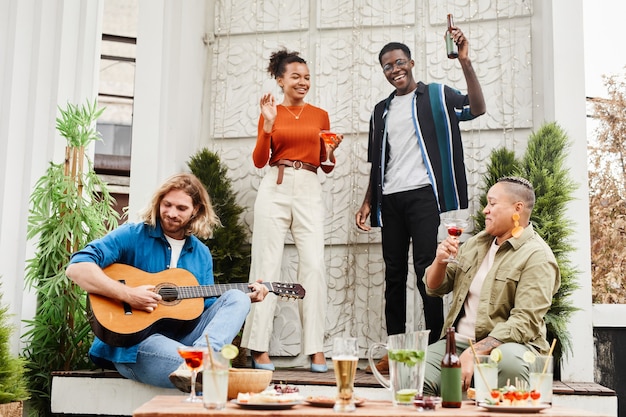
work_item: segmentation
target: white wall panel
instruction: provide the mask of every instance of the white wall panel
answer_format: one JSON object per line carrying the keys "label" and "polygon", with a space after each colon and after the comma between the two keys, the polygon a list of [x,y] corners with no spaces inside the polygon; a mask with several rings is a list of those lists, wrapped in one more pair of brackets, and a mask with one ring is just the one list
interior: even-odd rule
{"label": "white wall panel", "polygon": [[7,303],[18,332],[12,338],[12,348],[18,349],[20,335],[24,330],[22,321],[33,317],[35,309],[35,296],[25,289],[24,280],[26,261],[34,256],[34,242],[26,240],[29,198],[33,185],[44,173],[50,162],[63,163],[65,141],[55,131],[58,106],[63,107],[69,102],[80,105],[96,98],[97,76],[101,30],[102,2],[97,0],[86,2],[78,0],[0,0],[2,26],[0,33],[1,66],[0,75],[0,272],[2,283],[3,303]]}

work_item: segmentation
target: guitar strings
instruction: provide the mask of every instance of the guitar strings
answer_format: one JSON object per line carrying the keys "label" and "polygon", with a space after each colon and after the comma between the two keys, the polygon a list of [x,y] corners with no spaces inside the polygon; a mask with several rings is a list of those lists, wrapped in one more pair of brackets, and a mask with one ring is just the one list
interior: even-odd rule
{"label": "guitar strings", "polygon": [[[165,301],[172,301],[177,299],[200,298],[218,296],[228,289],[239,289],[243,291],[251,291],[244,282],[234,284],[215,284],[211,286],[163,286],[158,289],[158,292]],[[272,287],[272,292],[281,297],[298,298],[298,292],[295,285],[285,284],[281,284],[276,288]]]}

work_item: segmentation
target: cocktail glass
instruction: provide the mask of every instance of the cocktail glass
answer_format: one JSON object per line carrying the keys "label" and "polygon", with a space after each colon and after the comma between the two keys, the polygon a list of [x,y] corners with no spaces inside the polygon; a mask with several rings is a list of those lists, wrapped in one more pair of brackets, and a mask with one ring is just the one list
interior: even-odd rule
{"label": "cocktail glass", "polygon": [[184,359],[187,366],[191,372],[191,380],[190,395],[183,401],[190,402],[202,402],[201,398],[196,396],[196,382],[198,370],[203,366],[203,356],[207,349],[206,347],[184,346],[179,346],[178,351],[179,355]]}
{"label": "cocktail glass", "polygon": [[[334,140],[337,138],[337,134],[332,131],[328,130],[321,130],[320,132],[320,136],[324,142],[325,145],[331,146],[335,146],[336,144]],[[333,165],[328,156],[328,152],[325,152],[327,156],[325,160],[320,163],[323,165]]]}

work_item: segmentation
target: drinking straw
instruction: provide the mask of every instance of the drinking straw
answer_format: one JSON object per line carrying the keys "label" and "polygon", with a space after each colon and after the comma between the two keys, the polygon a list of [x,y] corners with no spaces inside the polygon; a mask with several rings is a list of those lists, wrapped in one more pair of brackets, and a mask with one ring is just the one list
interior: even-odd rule
{"label": "drinking straw", "polygon": [[208,334],[205,334],[205,336],[207,344],[208,352],[209,356],[209,360],[211,364],[211,368],[214,369],[214,361],[212,353],[212,350],[209,339]]}
{"label": "drinking straw", "polygon": [[[556,337],[552,342],[548,355],[548,357],[551,357],[556,344]],[[546,373],[549,361],[550,360],[547,360],[544,365],[542,372],[542,375]]]}
{"label": "drinking straw", "polygon": [[487,381],[485,376],[484,375],[480,366],[474,346],[470,338],[469,342],[471,349],[473,353],[475,362],[480,375],[485,385],[490,392],[492,390]]}

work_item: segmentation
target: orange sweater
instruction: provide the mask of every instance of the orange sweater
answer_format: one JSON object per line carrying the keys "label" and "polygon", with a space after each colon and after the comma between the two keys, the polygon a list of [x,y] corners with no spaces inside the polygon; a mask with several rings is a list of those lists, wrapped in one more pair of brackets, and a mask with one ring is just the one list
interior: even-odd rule
{"label": "orange sweater", "polygon": [[[319,167],[321,162],[326,159],[326,150],[322,140],[319,135],[320,131],[330,129],[328,113],[324,110],[306,103],[305,108],[299,107],[288,107],[292,114],[282,105],[277,105],[277,116],[270,134],[263,131],[264,117],[260,116],[258,126],[258,135],[256,145],[252,155],[255,166],[262,169],[267,163],[271,165],[280,159],[299,160]],[[322,165],[323,171],[327,173],[333,170],[333,165]],[[295,119],[295,115],[300,114],[299,119]]]}

